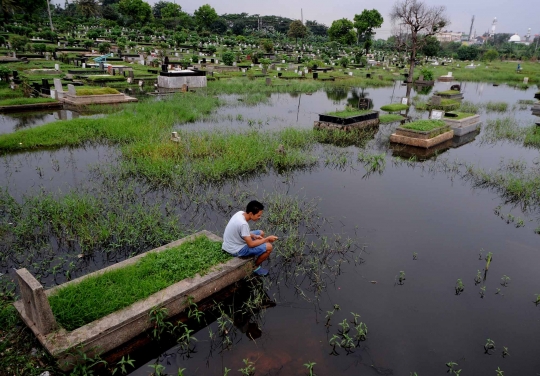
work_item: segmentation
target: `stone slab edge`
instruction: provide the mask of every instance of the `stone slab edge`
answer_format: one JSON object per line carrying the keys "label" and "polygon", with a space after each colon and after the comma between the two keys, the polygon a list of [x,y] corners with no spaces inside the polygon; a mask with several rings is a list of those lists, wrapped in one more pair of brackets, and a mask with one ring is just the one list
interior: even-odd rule
{"label": "stone slab edge", "polygon": [[413,146],[425,148],[429,148],[444,142],[448,140],[453,138],[454,134],[454,130],[449,130],[451,131],[446,132],[435,137],[430,139],[422,139],[409,137],[395,134],[395,133],[390,136],[390,141],[396,143]]}
{"label": "stone slab edge", "polygon": [[451,118],[446,118],[446,117],[443,119],[445,123],[449,126],[453,128],[457,128],[470,125],[479,122],[480,116],[478,115],[474,115],[469,117],[458,120]]}
{"label": "stone slab edge", "polygon": [[451,127],[454,132],[454,136],[460,137],[475,131],[478,129],[481,124],[481,122],[476,122],[478,123],[475,123],[458,127]]}
{"label": "stone slab edge", "polygon": [[[23,319],[49,353],[59,359],[59,364],[62,369],[69,370],[74,366],[70,349],[75,347],[79,348],[90,356],[112,350],[152,327],[148,319],[149,310],[158,305],[167,308],[168,313],[167,317],[175,316],[187,307],[185,303],[187,296],[193,296],[195,303],[243,278],[251,272],[252,268],[250,260],[234,258],[224,264],[216,265],[207,275],[185,279],[127,307],[86,325],[71,332],[61,329],[46,336],[40,333],[32,322],[26,317],[23,304],[20,300],[13,304]],[[166,249],[177,246],[198,236],[205,235],[211,240],[222,241],[221,238],[207,231],[202,231],[192,235],[147,252],[109,267],[76,279],[46,291],[47,295],[68,284],[76,283],[86,278],[135,263],[150,252],[160,252]]]}

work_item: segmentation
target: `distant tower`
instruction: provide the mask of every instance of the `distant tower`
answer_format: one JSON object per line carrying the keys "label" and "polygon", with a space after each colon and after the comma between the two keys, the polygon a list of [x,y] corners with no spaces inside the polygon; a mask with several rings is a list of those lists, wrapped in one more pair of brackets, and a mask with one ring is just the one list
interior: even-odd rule
{"label": "distant tower", "polygon": [[529,28],[526,36],[526,42],[528,43],[530,40],[531,32],[531,28]]}
{"label": "distant tower", "polygon": [[469,40],[472,41],[473,39],[472,33],[475,17],[473,14],[470,27],[469,36]]}
{"label": "distant tower", "polygon": [[497,22],[497,18],[495,17],[492,23],[491,32],[490,37],[494,37],[495,33],[496,26]]}

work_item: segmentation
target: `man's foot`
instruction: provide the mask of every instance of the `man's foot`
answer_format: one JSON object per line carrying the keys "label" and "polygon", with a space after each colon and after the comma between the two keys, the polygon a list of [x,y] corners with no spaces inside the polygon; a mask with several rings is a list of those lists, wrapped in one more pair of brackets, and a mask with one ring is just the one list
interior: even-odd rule
{"label": "man's foot", "polygon": [[254,270],[253,273],[260,276],[266,276],[268,274],[268,270],[265,269],[259,266],[259,267]]}

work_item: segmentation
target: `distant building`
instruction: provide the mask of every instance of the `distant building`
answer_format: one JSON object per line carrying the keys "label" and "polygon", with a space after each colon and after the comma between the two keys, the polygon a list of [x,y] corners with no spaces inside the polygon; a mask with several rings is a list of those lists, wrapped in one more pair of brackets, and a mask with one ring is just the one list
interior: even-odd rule
{"label": "distant building", "polygon": [[439,33],[435,34],[436,39],[440,42],[460,42],[462,39],[462,34],[464,34],[460,32],[444,31]]}
{"label": "distant building", "polygon": [[530,45],[531,41],[532,43],[531,36],[531,30],[529,27],[528,32],[523,38],[517,33],[516,33],[512,36],[510,38],[508,41],[508,42],[518,44]]}

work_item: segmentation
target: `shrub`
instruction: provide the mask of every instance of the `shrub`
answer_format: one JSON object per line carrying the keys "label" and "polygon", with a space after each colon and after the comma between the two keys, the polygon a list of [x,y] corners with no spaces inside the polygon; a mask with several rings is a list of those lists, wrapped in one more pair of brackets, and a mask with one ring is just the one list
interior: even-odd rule
{"label": "shrub", "polygon": [[222,54],[222,59],[225,64],[229,66],[232,66],[235,58],[234,53],[227,51]]}
{"label": "shrub", "polygon": [[193,63],[198,63],[199,61],[199,56],[197,55],[192,55],[191,59]]}

